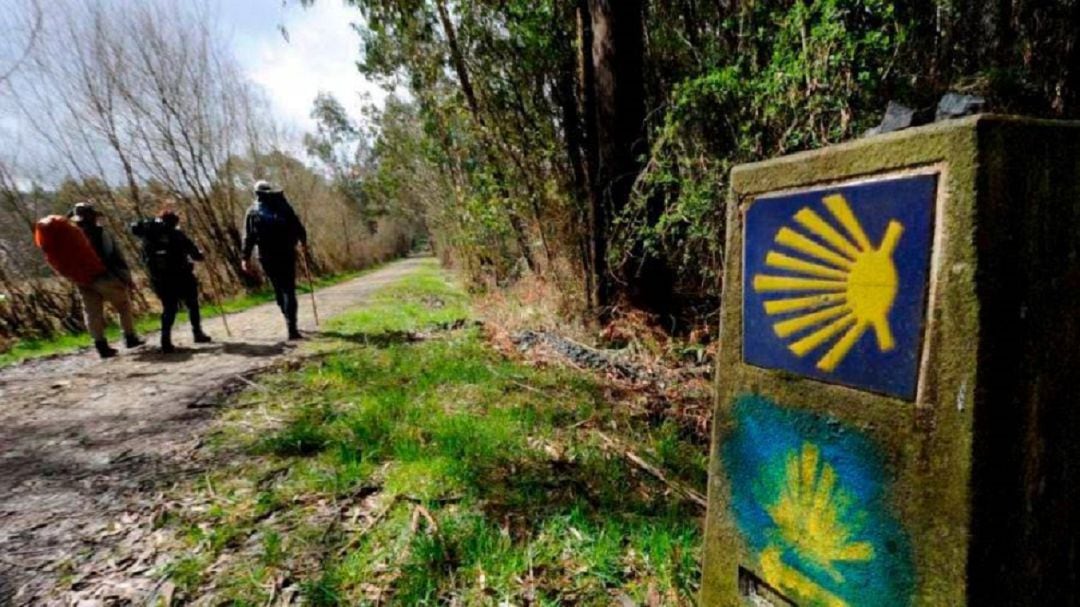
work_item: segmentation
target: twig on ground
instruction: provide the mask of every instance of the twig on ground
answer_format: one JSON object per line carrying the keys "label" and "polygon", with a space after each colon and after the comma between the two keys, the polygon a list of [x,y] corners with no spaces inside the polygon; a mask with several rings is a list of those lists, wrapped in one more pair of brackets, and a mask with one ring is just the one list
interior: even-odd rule
{"label": "twig on ground", "polygon": [[566,429],[571,430],[580,428],[595,421],[596,421],[595,415],[591,415],[585,418],[566,427]]}
{"label": "twig on ground", "polygon": [[271,391],[268,388],[242,375],[236,375],[236,378],[250,387],[254,388],[262,392],[267,393]]}
{"label": "twig on ground", "polygon": [[427,508],[420,504],[415,504],[414,507],[417,512],[427,521],[430,527],[430,531],[433,533],[438,533],[438,525],[437,523]]}
{"label": "twig on ground", "polygon": [[270,581],[270,591],[266,601],[262,605],[269,607],[275,603],[273,603],[277,596],[281,581],[281,575],[276,575]]}
{"label": "twig on ground", "polygon": [[660,469],[639,456],[626,446],[598,430],[594,430],[595,434],[603,440],[606,445],[618,451],[629,461],[656,478],[689,500],[703,508],[707,508],[707,498],[699,492],[687,486],[680,481],[670,478]]}
{"label": "twig on ground", "polygon": [[491,365],[486,365],[487,369],[494,375],[498,377],[525,389],[549,398],[551,395],[538,388],[519,381],[512,377],[500,372]]}
{"label": "twig on ground", "polygon": [[367,524],[339,549],[339,555],[344,555],[359,543],[360,540],[388,515],[395,505],[402,499],[402,495],[395,495],[386,505],[369,520]]}
{"label": "twig on ground", "polygon": [[422,498],[410,495],[400,495],[400,499],[416,504],[433,503],[445,504],[458,502],[462,500],[464,496],[458,495],[453,495],[440,497]]}

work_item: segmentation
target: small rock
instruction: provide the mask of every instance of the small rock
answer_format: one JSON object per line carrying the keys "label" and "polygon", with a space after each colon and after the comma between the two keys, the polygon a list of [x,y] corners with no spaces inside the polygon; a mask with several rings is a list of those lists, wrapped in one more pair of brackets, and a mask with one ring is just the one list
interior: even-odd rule
{"label": "small rock", "polygon": [[894,101],[890,101],[887,106],[882,121],[879,125],[868,130],[863,136],[865,137],[897,131],[929,123],[930,119],[928,110],[922,110],[914,109]]}
{"label": "small rock", "polygon": [[887,106],[884,116],[881,123],[877,128],[879,133],[886,133],[904,129],[913,126],[915,118],[915,110],[897,102],[890,101]]}
{"label": "small rock", "polygon": [[939,121],[957,118],[980,113],[986,111],[987,107],[986,99],[980,96],[949,92],[942,97],[938,104],[935,117],[935,121]]}

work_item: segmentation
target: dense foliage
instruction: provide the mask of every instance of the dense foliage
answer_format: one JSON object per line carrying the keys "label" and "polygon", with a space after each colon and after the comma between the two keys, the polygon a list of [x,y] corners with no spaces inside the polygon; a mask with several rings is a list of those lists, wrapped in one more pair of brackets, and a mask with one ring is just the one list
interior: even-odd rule
{"label": "dense foliage", "polygon": [[[504,283],[528,268],[556,282],[580,309],[599,303],[601,313],[620,299],[596,296],[605,280],[633,300],[634,284],[669,289],[676,297],[651,304],[655,311],[676,314],[710,302],[718,293],[726,177],[731,165],[820,146],[857,136],[878,122],[889,99],[930,112],[943,92],[954,90],[985,94],[994,110],[1057,117],[1080,115],[1080,2],[1007,0],[987,4],[944,0],[901,3],[888,0],[813,0],[752,2],[553,0],[351,0],[363,19],[356,27],[364,43],[359,67],[367,76],[407,89],[409,102],[394,103],[374,121],[381,140],[373,153],[381,178],[367,184],[372,196],[393,196],[406,189],[423,188],[428,226],[443,256],[454,259],[476,283]],[[614,180],[604,182],[603,167],[621,152],[625,157]],[[629,200],[619,200],[617,181],[628,173],[634,184]],[[641,133],[625,138],[626,117],[642,116]],[[640,61],[640,84],[622,68]],[[604,145],[629,147],[604,156]],[[422,176],[423,184],[409,183],[409,175]]]}

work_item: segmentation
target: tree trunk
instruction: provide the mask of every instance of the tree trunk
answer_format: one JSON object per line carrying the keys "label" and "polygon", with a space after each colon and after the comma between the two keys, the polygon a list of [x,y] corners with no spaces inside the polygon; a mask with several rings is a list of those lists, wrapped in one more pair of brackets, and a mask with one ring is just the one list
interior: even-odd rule
{"label": "tree trunk", "polygon": [[607,267],[607,219],[597,181],[597,170],[599,162],[597,123],[596,80],[592,52],[594,41],[591,11],[588,0],[578,0],[577,4],[579,84],[583,118],[583,142],[584,156],[582,161],[585,171],[585,181],[588,197],[589,243],[592,271],[592,283],[589,295],[597,311],[602,315],[610,303],[611,284]]}
{"label": "tree trunk", "polygon": [[[645,121],[643,0],[589,0],[592,31],[593,88],[595,93],[597,167],[594,191],[598,200],[594,208],[594,248],[598,269],[605,272],[598,276],[598,300],[607,305],[616,287],[611,271],[602,261],[606,256],[611,222],[625,210],[631,198],[635,181],[640,173],[649,150]],[[619,281],[633,304],[661,313],[667,309],[671,291],[670,276],[661,260],[647,252],[639,243],[632,252],[630,262],[619,270]],[[654,226],[662,210],[657,201],[649,201],[646,221]]]}
{"label": "tree trunk", "polygon": [[456,32],[448,11],[445,0],[438,0],[436,4],[441,24],[449,46],[451,62],[458,77],[459,83],[471,113],[481,126],[485,125],[484,119],[479,110],[479,106],[464,59],[457,41]]}
{"label": "tree trunk", "polygon": [[[578,229],[574,231],[575,243],[578,247],[582,272],[584,277],[585,299],[587,311],[592,314],[595,304],[595,277],[590,248],[590,233],[586,227],[590,225],[590,188],[587,174],[588,169],[583,152],[584,141],[576,82],[577,65],[573,54],[567,53],[565,62],[561,68],[558,79],[557,96],[561,108],[564,134],[563,138],[567,153],[567,160],[571,170],[575,217]],[[581,35],[582,27],[580,13],[575,13],[578,35],[576,40],[578,56],[582,47]]]}

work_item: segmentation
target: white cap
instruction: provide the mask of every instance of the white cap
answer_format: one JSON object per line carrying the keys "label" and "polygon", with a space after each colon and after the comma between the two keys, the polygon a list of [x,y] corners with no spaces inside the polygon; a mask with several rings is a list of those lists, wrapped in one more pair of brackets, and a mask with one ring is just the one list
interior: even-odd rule
{"label": "white cap", "polygon": [[255,182],[253,189],[256,194],[263,193],[276,193],[281,191],[280,189],[273,187],[268,181],[260,180]]}

